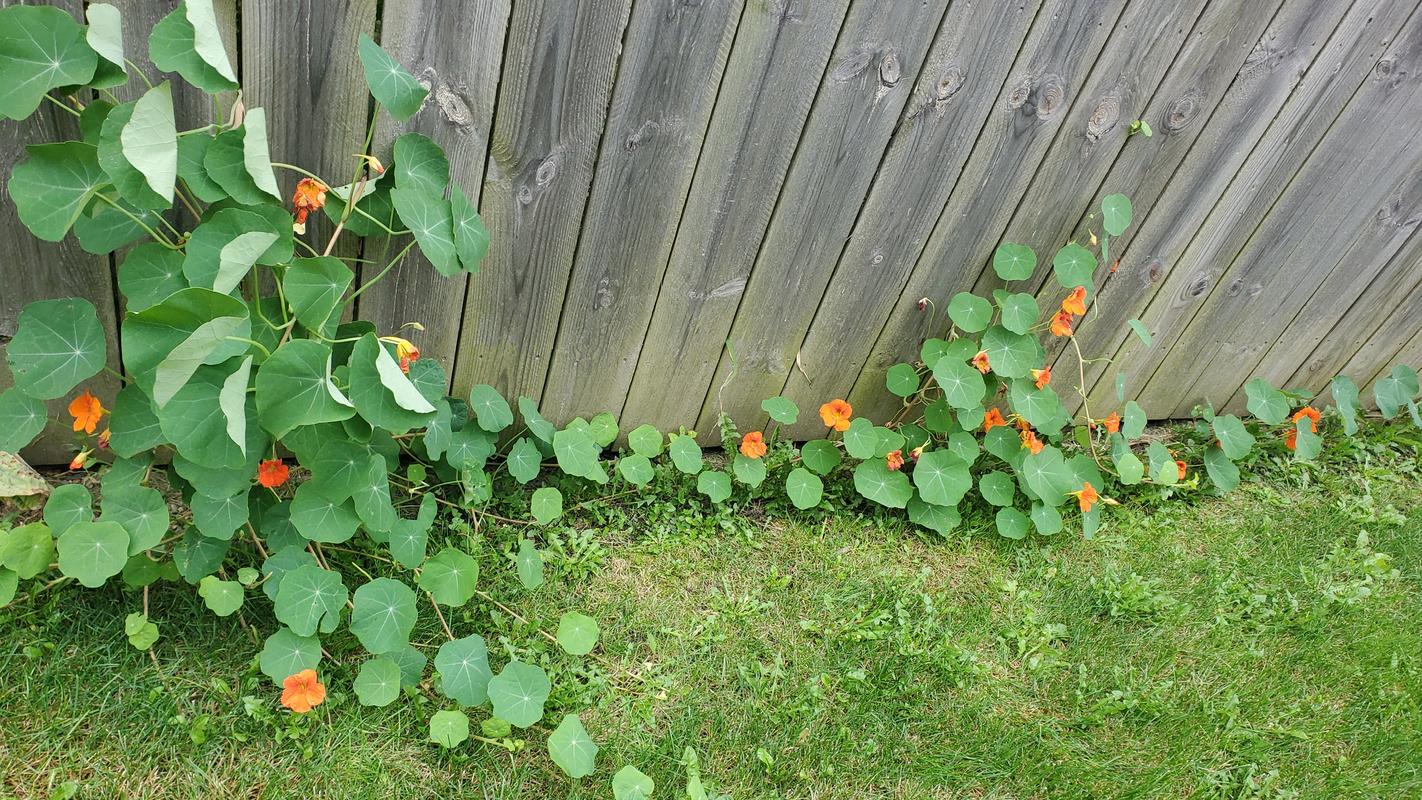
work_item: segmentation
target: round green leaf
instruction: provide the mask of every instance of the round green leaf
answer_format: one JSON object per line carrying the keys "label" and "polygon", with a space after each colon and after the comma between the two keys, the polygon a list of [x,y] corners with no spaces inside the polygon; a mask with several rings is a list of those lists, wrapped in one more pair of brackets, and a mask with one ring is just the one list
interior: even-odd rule
{"label": "round green leaf", "polygon": [[170,202],[173,198],[177,175],[177,136],[170,83],[164,82],[150,89],[137,100],[130,118],[123,126],[120,138],[124,158],[142,175],[149,188],[160,197]]}
{"label": "round green leaf", "polygon": [[99,63],[97,54],[86,42],[85,31],[66,11],[54,7],[17,5],[0,10],[0,54],[4,57],[5,79],[0,85],[0,117],[22,120],[34,113],[48,91],[55,88],[89,84]]}
{"label": "round green leaf", "polygon": [[1032,295],[1024,293],[1015,293],[1004,296],[1000,301],[1002,326],[1015,334],[1027,334],[1040,316],[1040,311],[1037,301]]}
{"label": "round green leaf", "polygon": [[1061,286],[1070,290],[1080,285],[1091,289],[1093,275],[1097,265],[1093,254],[1080,244],[1073,242],[1063,247],[1055,256],[1053,262],[1054,273]]}
{"label": "round green leaf", "polygon": [[42,402],[27,395],[17,389],[11,388],[0,393],[0,452],[17,453],[43,432],[47,422],[47,412]]}
{"label": "round green leaf", "polygon": [[351,402],[333,382],[331,373],[332,353],[328,345],[311,339],[294,339],[283,344],[259,366],[255,383],[255,396],[258,419],[262,427],[278,439],[300,426],[345,420],[354,416],[355,410]]}
{"label": "round green leaf", "polygon": [[1238,486],[1240,479],[1239,469],[1222,449],[1217,447],[1210,447],[1205,450],[1204,461],[1208,476],[1222,494],[1231,491]]}
{"label": "round green leaf", "polygon": [[656,428],[648,424],[643,424],[633,429],[628,435],[628,445],[635,454],[648,458],[654,458],[662,453],[663,443],[663,436]]}
{"label": "round green leaf", "polygon": [[455,547],[446,547],[424,564],[418,582],[420,588],[430,593],[435,601],[447,606],[456,607],[465,605],[474,595],[479,574],[479,566],[477,560]]}
{"label": "round green leaf", "polygon": [[590,738],[577,715],[568,714],[549,737],[547,744],[551,759],[571,778],[578,779],[591,775],[595,767],[595,758],[599,748]]}
{"label": "round green leaf", "polygon": [[797,467],[788,474],[786,481],[786,493],[796,508],[803,510],[817,506],[820,502],[823,490],[823,484],[819,477],[802,467]]}
{"label": "round green leaf", "polygon": [[389,578],[377,578],[359,587],[354,594],[349,626],[351,631],[368,651],[374,654],[390,653],[404,648],[409,642],[409,635],[416,621],[417,611],[414,591],[402,581]]}
{"label": "round green leaf", "polygon": [[358,43],[358,53],[371,94],[397,121],[403,121],[414,115],[422,105],[429,91],[366,34],[361,34]]}
{"label": "round green leaf", "polygon": [[371,707],[385,707],[398,698],[401,686],[401,675],[399,665],[390,656],[379,656],[363,663],[358,674],[353,683],[353,689],[361,705]]}
{"label": "round green leaf", "polygon": [[498,433],[513,423],[514,419],[513,413],[507,401],[491,386],[480,384],[471,389],[469,400],[469,407],[475,413],[477,424],[484,430],[491,433]]}
{"label": "round green leaf", "polygon": [[717,470],[708,470],[702,472],[698,475],[697,486],[699,492],[705,495],[714,503],[722,503],[731,496],[731,478],[727,473]]}
{"label": "round green leaf", "polygon": [[553,448],[559,467],[565,474],[593,479],[602,472],[598,461],[600,450],[592,438],[586,431],[574,428],[569,428],[555,432],[553,439]]}
{"label": "round green leaf", "polygon": [[[135,555],[158,545],[167,533],[169,528],[170,516],[167,504],[161,493],[151,488],[135,485],[125,485],[102,492],[101,521],[112,521],[122,525],[129,535],[129,555]],[[242,495],[243,514],[245,518],[246,495]],[[201,495],[194,495],[195,504]]]}
{"label": "round green leaf", "polygon": [[890,368],[886,374],[886,387],[892,393],[900,397],[909,397],[918,391],[920,384],[920,378],[917,371],[912,365],[905,363],[899,363]]}
{"label": "round green leaf", "polygon": [[191,503],[194,525],[204,536],[219,539],[230,540],[238,529],[247,523],[249,518],[249,494],[245,491],[225,498],[214,498],[201,493],[195,494]]}
{"label": "round green leaf", "polygon": [[676,435],[672,439],[668,449],[673,463],[678,470],[686,474],[696,474],[702,470],[702,450],[693,437],[682,435]]}
{"label": "round green leaf", "polygon": [[753,488],[759,487],[767,476],[767,469],[763,459],[753,459],[738,453],[734,458],[732,471],[736,480]]}
{"label": "round green leaf", "polygon": [[184,255],[154,242],[147,242],[128,251],[118,269],[118,282],[129,312],[139,312],[158,304],[174,293],[189,286],[183,273]]}
{"label": "round green leaf", "polygon": [[652,797],[654,786],[653,780],[632,765],[626,765],[615,774],[612,783],[614,800],[647,800]]}
{"label": "round green leaf", "polygon": [[457,182],[450,185],[450,206],[456,253],[461,267],[470,274],[477,274],[480,266],[488,251],[490,237],[486,227],[464,191]]}
{"label": "round green leaf", "polygon": [[488,694],[491,701],[494,715],[507,721],[514,726],[526,728],[537,723],[543,717],[543,706],[549,695],[551,684],[544,670],[536,666],[513,660],[508,663],[500,673],[492,678],[488,685]]}
{"label": "round green leaf", "polygon": [[543,561],[540,553],[528,539],[522,539],[515,560],[516,571],[523,586],[530,591],[536,590],[543,582]]}
{"label": "round green leaf", "polygon": [[762,409],[774,420],[783,425],[791,425],[795,423],[798,417],[798,408],[795,403],[783,397],[774,397],[763,400],[761,404]]}
{"label": "round green leaf", "polygon": [[581,656],[591,652],[597,642],[600,631],[598,624],[594,618],[577,612],[568,612],[561,616],[556,634],[557,643],[569,654]]}
{"label": "round green leaf", "polygon": [[1043,362],[1045,351],[1034,336],[1015,333],[1002,326],[994,326],[987,330],[982,339],[982,348],[987,353],[992,372],[1001,377],[1008,378],[1024,377],[1030,374],[1030,370]]}
{"label": "round green leaf", "polygon": [[949,450],[927,450],[921,453],[913,471],[913,481],[923,501],[934,505],[956,507],[963,497],[972,487],[972,479],[967,463]]}
{"label": "round green leaf", "polygon": [[978,332],[987,328],[991,321],[993,312],[992,305],[985,299],[969,292],[958,292],[950,301],[947,311],[950,318],[957,327],[968,332]]}
{"label": "round green leaf", "polygon": [[114,522],[79,521],[73,524],[58,538],[57,548],[59,569],[64,575],[75,579],[88,588],[96,588],[103,585],[107,579],[120,573],[128,560],[129,536],[122,526]]}
{"label": "round green leaf", "polygon": [[934,377],[944,391],[944,400],[954,408],[965,409],[978,408],[981,404],[986,392],[986,384],[982,374],[975,368],[960,360],[944,356],[932,368]]}
{"label": "round green leaf", "polygon": [[188,82],[210,94],[239,88],[231,65],[224,48],[211,0],[186,0],[154,26],[149,42],[150,57],[157,68],[165,72],[177,72]]}
{"label": "round green leaf", "polygon": [[321,657],[321,644],[315,636],[307,637],[299,636],[287,628],[282,628],[267,638],[259,658],[259,664],[261,671],[279,685],[287,678],[306,669],[314,669],[319,665]]}
{"label": "round green leaf", "polygon": [[821,475],[826,475],[841,463],[843,455],[839,447],[833,442],[823,439],[806,441],[801,447],[800,453],[803,464],[810,470]]}
{"label": "round green leaf", "polygon": [[[12,169],[7,188],[21,221],[38,238],[55,243],[62,240],[107,178],[98,161],[98,152],[95,146],[80,141],[26,146],[28,159]],[[1,106],[4,92],[0,92]]]}
{"label": "round green leaf", "polygon": [[467,717],[463,712],[452,710],[442,710],[435,713],[430,721],[430,740],[447,749],[451,749],[458,746],[469,738],[469,722]]}
{"label": "round green leaf", "polygon": [[440,690],[447,696],[464,706],[478,706],[486,702],[492,673],[488,661],[487,642],[480,636],[475,634],[459,639],[450,641],[441,645],[435,657],[435,667],[440,675]]}
{"label": "round green leaf", "polygon": [[367,333],[356,342],[350,356],[350,387],[349,396],[359,414],[372,426],[383,429],[394,435],[401,435],[413,428],[422,427],[435,417],[435,408],[419,391],[399,366],[387,349],[380,344],[373,333]]}
{"label": "round green leaf", "polygon": [[1132,213],[1132,207],[1129,198],[1122,194],[1111,194],[1102,199],[1103,228],[1110,236],[1120,236],[1131,223]]}
{"label": "round green leaf", "polygon": [[28,580],[47,570],[54,557],[54,541],[49,527],[45,523],[35,522],[0,533],[0,565],[17,574],[20,579]]}
{"label": "round green leaf", "polygon": [[910,521],[916,524],[945,536],[961,523],[961,517],[956,507],[937,505],[927,503],[916,495],[909,500],[907,511]]}
{"label": "round green leaf", "polygon": [[400,135],[393,144],[394,158],[394,177],[396,186],[420,190],[431,195],[443,195],[450,179],[449,163],[442,149],[424,134],[413,132]]}
{"label": "round green leaf", "polygon": [[1063,519],[1056,507],[1038,502],[1032,504],[1029,516],[1038,533],[1042,535],[1050,535],[1060,532],[1064,526]]}
{"label": "round green leaf", "polygon": [[1290,402],[1287,395],[1276,389],[1264,378],[1255,378],[1244,386],[1248,398],[1247,407],[1250,413],[1264,423],[1272,425],[1281,424],[1289,416]]}
{"label": "round green leaf", "polygon": [[1211,422],[1212,429],[1223,453],[1230,460],[1237,460],[1247,455],[1254,445],[1256,439],[1248,431],[1240,419],[1232,415],[1216,415]]}
{"label": "round green leaf", "polygon": [[560,491],[553,487],[541,487],[534,491],[531,500],[531,512],[535,519],[541,524],[547,525],[562,516],[562,496]]}
{"label": "round green leaf", "polygon": [[538,476],[541,468],[542,454],[529,438],[520,436],[506,457],[505,463],[511,476],[515,478],[520,484],[526,484]]}
{"label": "round green leaf", "polygon": [[843,441],[845,452],[854,459],[865,459],[873,457],[877,448],[879,439],[877,430],[868,419],[860,417],[852,420],[848,429],[844,432]]}
{"label": "round green leaf", "polygon": [[55,537],[62,537],[73,525],[94,520],[92,495],[82,484],[74,483],[61,485],[53,490],[45,505],[43,514],[45,522]]}
{"label": "round green leaf", "polygon": [[1005,507],[998,510],[995,518],[997,530],[1001,536],[1011,539],[1021,539],[1026,536],[1030,528],[1029,518],[1018,509],[1010,507]]}
{"label": "round green leaf", "polygon": [[979,491],[985,500],[996,506],[1011,506],[1016,493],[1015,483],[1009,475],[999,471],[990,471],[979,476]]}
{"label": "round green leaf", "polygon": [[616,464],[619,472],[629,483],[639,486],[646,486],[653,478],[655,473],[652,464],[646,456],[639,454],[635,454],[621,457]]}
{"label": "round green leaf", "polygon": [[866,498],[887,507],[904,508],[913,494],[909,479],[903,472],[888,469],[884,460],[876,458],[859,464],[854,471],[854,483],[857,491]]}
{"label": "round green leaf", "polygon": [[397,188],[390,191],[390,197],[400,218],[408,227],[424,255],[440,274],[449,277],[459,273],[460,265],[454,237],[452,208],[450,202],[441,195],[430,194],[417,189]]}
{"label": "round green leaf", "polygon": [[993,267],[1000,279],[1007,281],[1024,280],[1031,277],[1036,265],[1036,256],[1032,249],[1024,245],[1012,243],[1003,243],[995,250],[993,258]]}
{"label": "round green leaf", "polygon": [[339,316],[338,311],[342,305],[342,297],[353,281],[354,275],[344,263],[334,257],[312,257],[295,259],[286,270],[282,279],[282,288],[293,313],[302,326],[310,330],[328,334],[333,331]]}
{"label": "round green leaf", "polygon": [[[94,306],[80,297],[31,302],[19,314],[16,331],[6,347],[6,355],[16,388],[32,398],[44,400],[62,397],[84,380],[96,374],[104,367],[106,352],[105,337]],[[12,178],[11,189],[16,189]]]}
{"label": "round green leaf", "polygon": [[298,636],[313,636],[317,631],[328,632],[335,630],[348,597],[348,593],[340,573],[323,569],[313,564],[305,564],[282,574],[274,603],[275,617]]}
{"label": "round green leaf", "polygon": [[202,578],[199,584],[198,593],[202,597],[207,608],[219,617],[226,617],[236,612],[243,605],[244,593],[241,584],[236,581],[222,580],[212,575]]}
{"label": "round green leaf", "polygon": [[140,651],[145,651],[151,648],[159,638],[159,631],[157,626],[141,613],[135,612],[126,616],[124,628],[126,636],[131,646]]}

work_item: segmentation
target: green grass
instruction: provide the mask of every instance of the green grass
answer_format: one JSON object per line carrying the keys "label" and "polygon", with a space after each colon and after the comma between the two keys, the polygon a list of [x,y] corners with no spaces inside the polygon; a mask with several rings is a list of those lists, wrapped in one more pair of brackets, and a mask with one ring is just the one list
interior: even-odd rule
{"label": "green grass", "polygon": [[[347,689],[359,658],[339,650],[322,669],[333,696],[312,718],[295,725],[276,705],[277,692],[251,665],[257,648],[241,621],[214,619],[188,587],[165,585],[150,600],[164,632],[152,658],[128,647],[122,618],[142,601],[132,591],[59,588],[0,612],[0,797],[45,798],[76,781],[79,797],[480,798],[609,797],[611,773],[629,762],[655,778],[658,798],[684,797],[683,749],[695,747],[706,782],[737,798],[1039,798],[1052,797],[1393,798],[1422,796],[1422,493],[1414,457],[1393,456],[1367,468],[1282,470],[1227,497],[1118,508],[1092,542],[1066,534],[1013,544],[979,529],[946,541],[847,512],[815,519],[765,518],[754,507],[711,517],[665,502],[611,513],[581,538],[568,533],[548,553],[548,582],[532,596],[518,589],[507,558],[508,531],[484,531],[482,586],[511,603],[527,624],[479,601],[448,620],[458,634],[483,631],[498,662],[511,652],[543,664],[555,678],[549,715],[518,753],[472,741],[449,753],[426,741],[428,717],[444,705],[428,688],[379,711],[358,707]],[[570,783],[547,759],[542,740],[564,713],[578,712],[602,748],[594,776]],[[582,610],[601,621],[602,641],[593,660],[566,657],[537,636],[567,610]],[[254,601],[244,622],[265,634],[274,624]],[[428,620],[416,638],[436,646],[443,634]]]}

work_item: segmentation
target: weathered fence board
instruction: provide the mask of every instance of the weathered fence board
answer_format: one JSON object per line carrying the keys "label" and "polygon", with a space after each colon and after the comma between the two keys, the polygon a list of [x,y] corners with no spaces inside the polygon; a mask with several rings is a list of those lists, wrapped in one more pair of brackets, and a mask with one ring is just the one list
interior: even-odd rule
{"label": "weathered fence board", "polygon": [[[370,151],[387,160],[397,136],[415,130],[437,141],[492,234],[482,274],[444,280],[417,254],[360,297],[357,312],[387,333],[419,321],[406,335],[445,367],[457,395],[479,382],[534,399],[557,421],[608,410],[630,426],[693,427],[710,443],[723,409],[744,429],[765,424],[760,400],[781,392],[802,406],[798,435],[818,434],[817,405],[846,394],[859,412],[881,419],[898,406],[882,387],[885,369],[946,329],[942,311],[955,292],[996,288],[990,253],[1004,240],[1033,246],[1039,267],[1025,285],[1046,313],[1062,298],[1049,267],[1055,249],[1092,229],[1103,196],[1127,193],[1136,219],[1098,270],[1099,291],[1076,329],[1092,406],[1113,399],[1118,369],[1153,418],[1184,413],[1200,400],[1235,408],[1250,377],[1320,391],[1340,371],[1366,386],[1397,362],[1422,362],[1422,151],[1415,110],[1422,105],[1422,14],[1417,0],[1020,0],[1011,3],[956,0],[411,0],[214,0],[244,90],[213,101],[179,84],[174,99],[180,129],[199,127],[242,108],[265,107],[273,156],[344,185],[371,124],[356,39],[371,34],[432,90],[423,109],[406,124],[378,118]],[[118,356],[115,268],[123,261],[34,240],[20,225],[7,195],[0,203],[0,347],[27,301],[77,294],[93,300]],[[126,51],[143,75],[115,93],[129,100],[165,77],[147,59],[147,32],[178,0],[112,0],[123,13]],[[30,123],[0,123],[0,170],[24,159],[22,143],[75,135],[72,116],[50,104]],[[372,261],[392,243],[342,236],[334,251],[369,281]],[[48,462],[68,460],[73,441],[57,423],[29,457]],[[1046,357],[1069,387],[1078,369],[1074,349],[1051,340]],[[321,251],[335,226],[318,214],[303,242]],[[1149,349],[1128,332],[1134,317],[1156,334]],[[281,189],[288,198],[299,173],[279,167]],[[1152,137],[1126,134],[1137,117],[1155,129]],[[99,375],[92,387],[110,399],[116,385]],[[937,313],[916,310],[918,297],[930,297]],[[80,17],[79,0],[53,3]]]}

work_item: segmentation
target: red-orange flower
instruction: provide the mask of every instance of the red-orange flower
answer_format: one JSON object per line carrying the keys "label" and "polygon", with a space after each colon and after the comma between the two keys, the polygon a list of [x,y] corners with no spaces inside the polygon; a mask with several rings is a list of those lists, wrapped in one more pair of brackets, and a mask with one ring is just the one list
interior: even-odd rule
{"label": "red-orange flower", "polygon": [[851,405],[842,399],[836,399],[822,405],[819,410],[819,415],[826,426],[842,432],[849,428],[852,411]]}
{"label": "red-orange flower", "polygon": [[752,459],[758,459],[764,456],[767,451],[767,447],[764,442],[762,432],[754,431],[743,435],[739,448],[740,453],[746,457]]}
{"label": "red-orange flower", "polygon": [[991,369],[988,356],[985,351],[980,351],[971,359],[971,363],[981,374],[987,374]]}
{"label": "red-orange flower", "polygon": [[305,713],[323,702],[326,696],[326,690],[313,669],[305,669],[284,679],[283,690],[280,701],[283,706],[297,713]]}
{"label": "red-orange flower", "polygon": [[86,448],[79,452],[69,464],[69,470],[78,470],[83,468],[92,454],[92,449]]}
{"label": "red-orange flower", "polygon": [[890,452],[886,456],[886,465],[889,470],[893,471],[897,471],[904,465],[904,459],[901,450],[895,450]]}
{"label": "red-orange flower", "polygon": [[101,449],[106,449],[110,446],[111,430],[109,427],[105,427],[103,431],[101,431],[98,437],[98,447]]}
{"label": "red-orange flower", "polygon": [[1007,424],[1000,411],[996,408],[992,408],[985,411],[983,426],[984,433],[986,433],[996,426]]}
{"label": "red-orange flower", "polygon": [[1296,449],[1297,443],[1297,429],[1289,429],[1285,435],[1285,443],[1287,448],[1292,451]]}
{"label": "red-orange flower", "polygon": [[1177,480],[1183,481],[1186,477],[1187,473],[1187,464],[1182,460],[1177,459],[1175,463],[1177,467],[1178,475]]}
{"label": "red-orange flower", "polygon": [[1032,430],[1028,429],[1022,431],[1020,436],[1023,447],[1029,449],[1032,454],[1040,453],[1045,446]]}
{"label": "red-orange flower", "polygon": [[380,341],[395,345],[395,354],[402,372],[408,373],[410,364],[419,359],[421,354],[417,346],[405,339],[395,336],[380,337]]}
{"label": "red-orange flower", "polygon": [[1068,337],[1073,335],[1072,325],[1073,319],[1071,314],[1065,311],[1061,311],[1056,314],[1051,323],[1050,330],[1053,335],[1061,337]]}
{"label": "red-orange flower", "polygon": [[1035,380],[1035,385],[1037,389],[1045,388],[1050,382],[1052,376],[1051,367],[1045,367],[1041,369],[1031,369],[1032,376]]}
{"label": "red-orange flower", "polygon": [[1086,312],[1085,300],[1086,296],[1086,290],[1084,286],[1077,286],[1071,292],[1062,302],[1061,307],[1062,311],[1074,315],[1084,315]]}
{"label": "red-orange flower", "polygon": [[1084,482],[1082,489],[1071,493],[1070,494],[1078,499],[1079,508],[1084,513],[1089,512],[1093,506],[1100,498],[1099,494],[1089,482]]}
{"label": "red-orange flower", "polygon": [[86,389],[82,394],[75,397],[68,406],[68,411],[74,419],[73,430],[93,434],[101,417],[107,412],[98,399]]}
{"label": "red-orange flower", "polygon": [[286,482],[289,476],[289,469],[285,463],[278,459],[271,459],[260,462],[257,474],[259,484],[266,488],[273,489],[280,486]]}
{"label": "red-orange flower", "polygon": [[1304,406],[1293,415],[1292,420],[1295,424],[1302,418],[1307,418],[1310,420],[1311,430],[1314,434],[1318,432],[1318,425],[1321,419],[1321,415],[1318,410],[1310,406]]}
{"label": "red-orange flower", "polygon": [[309,212],[321,209],[325,204],[327,187],[318,180],[308,177],[302,179],[298,182],[292,199],[293,207],[295,211],[295,223],[292,229],[297,233],[304,233],[306,220]]}
{"label": "red-orange flower", "polygon": [[1119,432],[1121,424],[1121,417],[1117,412],[1113,411],[1109,416],[1104,419],[1104,424],[1108,432],[1112,434]]}

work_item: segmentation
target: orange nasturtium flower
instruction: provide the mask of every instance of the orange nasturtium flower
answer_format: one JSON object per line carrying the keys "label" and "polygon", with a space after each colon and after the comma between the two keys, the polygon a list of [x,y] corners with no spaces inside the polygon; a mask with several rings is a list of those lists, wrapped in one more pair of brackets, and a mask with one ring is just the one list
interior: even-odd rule
{"label": "orange nasturtium flower", "polygon": [[283,690],[280,701],[283,706],[297,713],[305,713],[323,702],[326,696],[326,690],[313,669],[305,669],[284,679]]}
{"label": "orange nasturtium flower", "polygon": [[92,454],[94,450],[86,448],[79,452],[69,464],[69,470],[78,470],[84,468],[89,458]]}
{"label": "orange nasturtium flower", "polygon": [[1306,418],[1310,419],[1311,429],[1313,433],[1318,433],[1318,425],[1321,418],[1320,412],[1316,409],[1310,406],[1305,406],[1293,415],[1292,420],[1295,424],[1302,418]]}
{"label": "orange nasturtium flower", "polygon": [[1035,385],[1037,389],[1045,388],[1050,382],[1052,375],[1051,369],[1048,365],[1041,369],[1032,369],[1031,374],[1035,381]]}
{"label": "orange nasturtium flower", "polygon": [[417,346],[405,339],[395,336],[383,336],[380,340],[394,345],[396,350],[395,354],[402,372],[408,373],[410,364],[419,359],[421,355]]}
{"label": "orange nasturtium flower", "polygon": [[299,234],[305,234],[305,222],[309,213],[320,209],[325,205],[327,188],[324,184],[312,178],[308,177],[300,180],[297,184],[292,200],[295,216],[293,230]]}
{"label": "orange nasturtium flower", "polygon": [[260,462],[258,469],[258,481],[264,488],[274,489],[284,484],[289,476],[289,469],[285,463],[278,459],[271,459]]}
{"label": "orange nasturtium flower", "polygon": [[1297,443],[1297,429],[1289,429],[1285,435],[1285,443],[1287,448],[1292,451],[1296,449]]}
{"label": "orange nasturtium flower", "polygon": [[1117,412],[1113,411],[1109,416],[1104,419],[1104,424],[1108,432],[1112,434],[1119,432],[1121,424],[1121,417]]}
{"label": "orange nasturtium flower", "polygon": [[1052,334],[1059,337],[1068,337],[1073,335],[1072,325],[1073,321],[1072,315],[1065,311],[1060,311],[1054,317],[1051,323],[1050,329]]}
{"label": "orange nasturtium flower", "polygon": [[1100,498],[1099,494],[1089,482],[1084,482],[1082,489],[1071,493],[1070,494],[1078,499],[1079,508],[1084,513],[1089,512],[1093,506]]}
{"label": "orange nasturtium flower", "polygon": [[819,415],[826,426],[840,432],[847,430],[850,425],[850,420],[852,413],[852,406],[842,399],[836,399],[822,405],[819,410]]}
{"label": "orange nasturtium flower", "polygon": [[1175,462],[1178,472],[1177,480],[1183,481],[1187,475],[1187,465],[1185,461],[1177,459]]}
{"label": "orange nasturtium flower", "polygon": [[752,459],[758,459],[764,456],[767,451],[767,446],[765,445],[762,432],[754,431],[745,434],[742,439],[739,448],[740,453],[746,457]]}
{"label": "orange nasturtium flower", "polygon": [[1045,446],[1032,430],[1028,429],[1022,431],[1020,436],[1023,448],[1028,448],[1033,455],[1040,453]]}
{"label": "orange nasturtium flower", "polygon": [[984,416],[983,429],[985,433],[989,432],[993,427],[1007,424],[1000,411],[996,407],[986,410]]}
{"label": "orange nasturtium flower", "polygon": [[991,369],[988,356],[985,351],[980,351],[971,359],[971,363],[981,374],[987,374]]}
{"label": "orange nasturtium flower", "polygon": [[1063,312],[1078,316],[1086,314],[1085,300],[1086,296],[1086,290],[1084,286],[1077,286],[1071,292],[1061,303],[1061,308]]}
{"label": "orange nasturtium flower", "polygon": [[74,417],[73,430],[91,434],[95,432],[98,422],[107,411],[90,391],[86,390],[81,394],[75,397],[68,406],[68,411]]}
{"label": "orange nasturtium flower", "polygon": [[894,471],[898,471],[904,465],[904,459],[901,450],[895,450],[890,452],[886,456],[886,465],[889,470]]}

